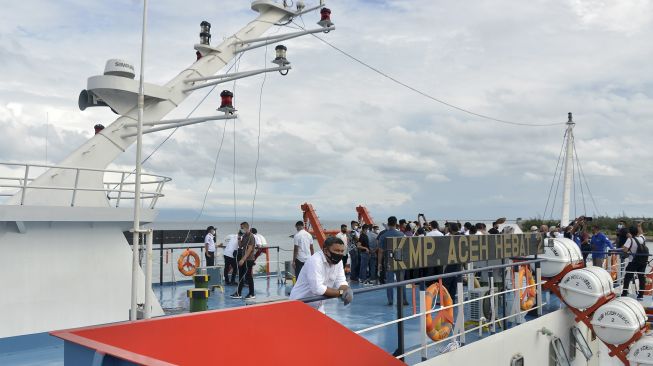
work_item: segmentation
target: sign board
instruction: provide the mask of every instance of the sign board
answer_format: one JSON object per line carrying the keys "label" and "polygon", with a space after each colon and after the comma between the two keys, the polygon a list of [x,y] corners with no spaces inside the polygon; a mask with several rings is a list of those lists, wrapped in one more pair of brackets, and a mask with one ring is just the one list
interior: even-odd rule
{"label": "sign board", "polygon": [[541,234],[518,234],[451,236],[435,237],[426,236],[422,237],[395,237],[386,239],[385,248],[386,253],[390,252],[392,259],[387,261],[388,265],[388,270],[393,271],[422,268],[480,261],[492,260],[513,257],[521,257],[544,253],[544,242]]}
{"label": "sign board", "polygon": [[[154,230],[153,243],[156,244],[173,244],[204,243],[205,234],[205,230],[201,229],[197,230]],[[128,231],[122,232],[130,245],[131,245],[133,240],[133,234]]]}

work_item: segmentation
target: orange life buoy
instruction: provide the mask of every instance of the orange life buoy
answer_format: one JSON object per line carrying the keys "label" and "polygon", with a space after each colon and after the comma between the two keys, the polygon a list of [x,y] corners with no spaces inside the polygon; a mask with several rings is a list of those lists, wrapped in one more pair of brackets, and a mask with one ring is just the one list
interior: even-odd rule
{"label": "orange life buoy", "polygon": [[610,261],[610,274],[613,281],[617,279],[618,269],[619,263],[618,259],[618,255],[612,255]]}
{"label": "orange life buoy", "polygon": [[[189,250],[191,249],[186,249],[180,256],[178,259],[178,268],[180,272],[186,276],[191,276],[195,274],[198,266],[200,265],[200,260],[199,256],[196,252]],[[191,257],[193,260],[195,261],[191,261]]]}
{"label": "orange life buoy", "polygon": [[[432,312],[426,315],[426,333],[432,340],[437,341],[447,338],[453,329],[453,308],[449,308],[438,312],[434,319],[432,316]],[[431,310],[439,294],[440,299],[440,303],[442,307],[452,306],[453,301],[447,289],[439,282],[428,287],[426,291],[426,307],[427,311]]]}
{"label": "orange life buoy", "polygon": [[[529,266],[527,265],[523,265],[519,267],[518,280],[520,302],[520,306],[522,311],[530,310],[535,304],[536,300],[536,288],[532,285],[536,284]],[[525,289],[521,288],[523,283],[524,277],[526,280],[526,286],[532,286]]]}

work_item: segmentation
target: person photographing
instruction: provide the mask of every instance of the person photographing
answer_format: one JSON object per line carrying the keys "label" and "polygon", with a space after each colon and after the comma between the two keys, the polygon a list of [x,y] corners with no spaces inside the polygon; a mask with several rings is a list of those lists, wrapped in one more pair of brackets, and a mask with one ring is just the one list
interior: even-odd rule
{"label": "person photographing", "polygon": [[[324,296],[332,298],[340,298],[346,306],[353,301],[353,292],[347,283],[345,276],[344,269],[340,262],[341,262],[346,249],[343,241],[336,237],[330,237],[325,240],[322,250],[315,253],[307,260],[290,294],[290,299],[295,300],[316,296]],[[325,314],[324,301],[318,301],[308,304],[321,312]]]}

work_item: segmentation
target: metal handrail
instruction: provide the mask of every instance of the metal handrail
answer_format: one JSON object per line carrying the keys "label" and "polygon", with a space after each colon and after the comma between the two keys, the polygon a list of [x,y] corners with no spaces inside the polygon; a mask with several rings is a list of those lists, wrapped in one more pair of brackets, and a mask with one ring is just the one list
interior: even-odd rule
{"label": "metal handrail", "polygon": [[[488,326],[504,322],[508,319],[520,316],[532,310],[537,310],[539,315],[545,303],[542,299],[541,286],[547,281],[542,281],[540,274],[539,264],[547,259],[536,259],[523,260],[517,262],[460,271],[401,281],[366,288],[352,289],[354,294],[359,294],[387,289],[397,288],[397,319],[395,320],[356,331],[359,334],[397,324],[398,336],[398,347],[394,356],[400,360],[409,355],[421,351],[426,352],[432,346],[454,338],[460,337],[464,344],[466,334],[480,329],[484,326]],[[403,323],[408,320],[425,317],[431,313],[453,308],[462,308],[467,304],[487,298],[493,298],[501,294],[516,293],[535,286],[537,293],[538,305],[526,311],[517,311],[505,317],[505,300],[504,304],[504,317],[497,319],[493,318],[490,322],[482,324],[475,328],[459,330],[449,337],[436,342],[429,342],[424,338],[422,345],[408,352],[404,352],[404,336]],[[460,292],[457,302],[451,305],[427,310],[423,308],[424,295],[421,304],[422,311],[404,318],[400,287],[439,280],[447,278],[458,277],[473,273],[491,271],[495,269],[503,269],[531,264],[536,264],[536,284],[523,286],[513,282],[512,289],[496,293],[492,291],[487,295],[464,301]],[[325,296],[314,296],[298,300],[306,303],[330,299]],[[462,283],[458,282],[458,292],[462,291]],[[422,320],[422,327],[426,323]],[[459,311],[459,317],[463,316]],[[458,321],[463,321],[461,317]]]}
{"label": "metal handrail", "polygon": [[[27,189],[42,190],[51,190],[72,191],[72,196],[70,202],[70,206],[75,206],[77,194],[79,192],[105,192],[107,200],[116,200],[115,207],[119,207],[120,199],[134,200],[136,193],[134,190],[126,190],[122,188],[125,186],[132,186],[136,183],[125,181],[133,174],[130,172],[111,169],[102,169],[75,167],[59,165],[37,164],[9,163],[0,163],[0,166],[13,167],[20,167],[25,170],[21,177],[0,177],[0,181],[6,180],[11,181],[18,181],[18,184],[4,184],[0,183],[0,189],[7,188],[11,189],[15,188],[19,190],[13,194],[5,193],[0,193],[0,196],[13,196],[20,193],[19,205],[25,204],[25,197]],[[51,169],[70,170],[75,172],[74,184],[67,186],[53,186],[31,185],[30,183],[34,182],[34,178],[30,178],[30,168],[44,168]],[[164,185],[173,179],[169,177],[153,174],[141,174],[145,178],[142,185],[156,185],[156,188],[152,191],[141,190],[141,201],[150,200],[149,208],[153,209],[158,199],[165,196],[161,193]],[[103,182],[106,188],[101,188],[79,187],[80,172],[95,172],[107,174],[121,174],[120,182],[115,182],[111,181]]]}
{"label": "metal handrail", "polygon": [[[529,259],[531,260],[526,260],[515,263],[496,265],[473,269],[447,273],[414,279],[405,280],[401,281],[378,285],[377,286],[354,289],[352,289],[354,294],[360,294],[370,292],[383,290],[391,288],[399,287],[411,284],[415,284],[423,282],[428,282],[472,273],[512,267],[520,265],[525,265],[539,263],[546,261],[546,259]],[[331,299],[330,297],[321,295],[319,296],[314,296],[297,300],[302,302],[307,303]]]}

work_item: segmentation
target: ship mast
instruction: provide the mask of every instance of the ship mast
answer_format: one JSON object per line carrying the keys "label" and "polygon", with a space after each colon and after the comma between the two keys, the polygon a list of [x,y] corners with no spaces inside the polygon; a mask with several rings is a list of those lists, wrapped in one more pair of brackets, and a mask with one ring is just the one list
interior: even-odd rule
{"label": "ship mast", "polygon": [[568,116],[566,135],[566,147],[564,171],[565,171],[564,178],[564,184],[562,208],[562,212],[560,224],[560,227],[566,227],[569,223],[571,187],[573,182],[572,170],[573,166],[573,146],[574,142],[573,131],[575,124],[572,119],[572,113],[569,111]]}

